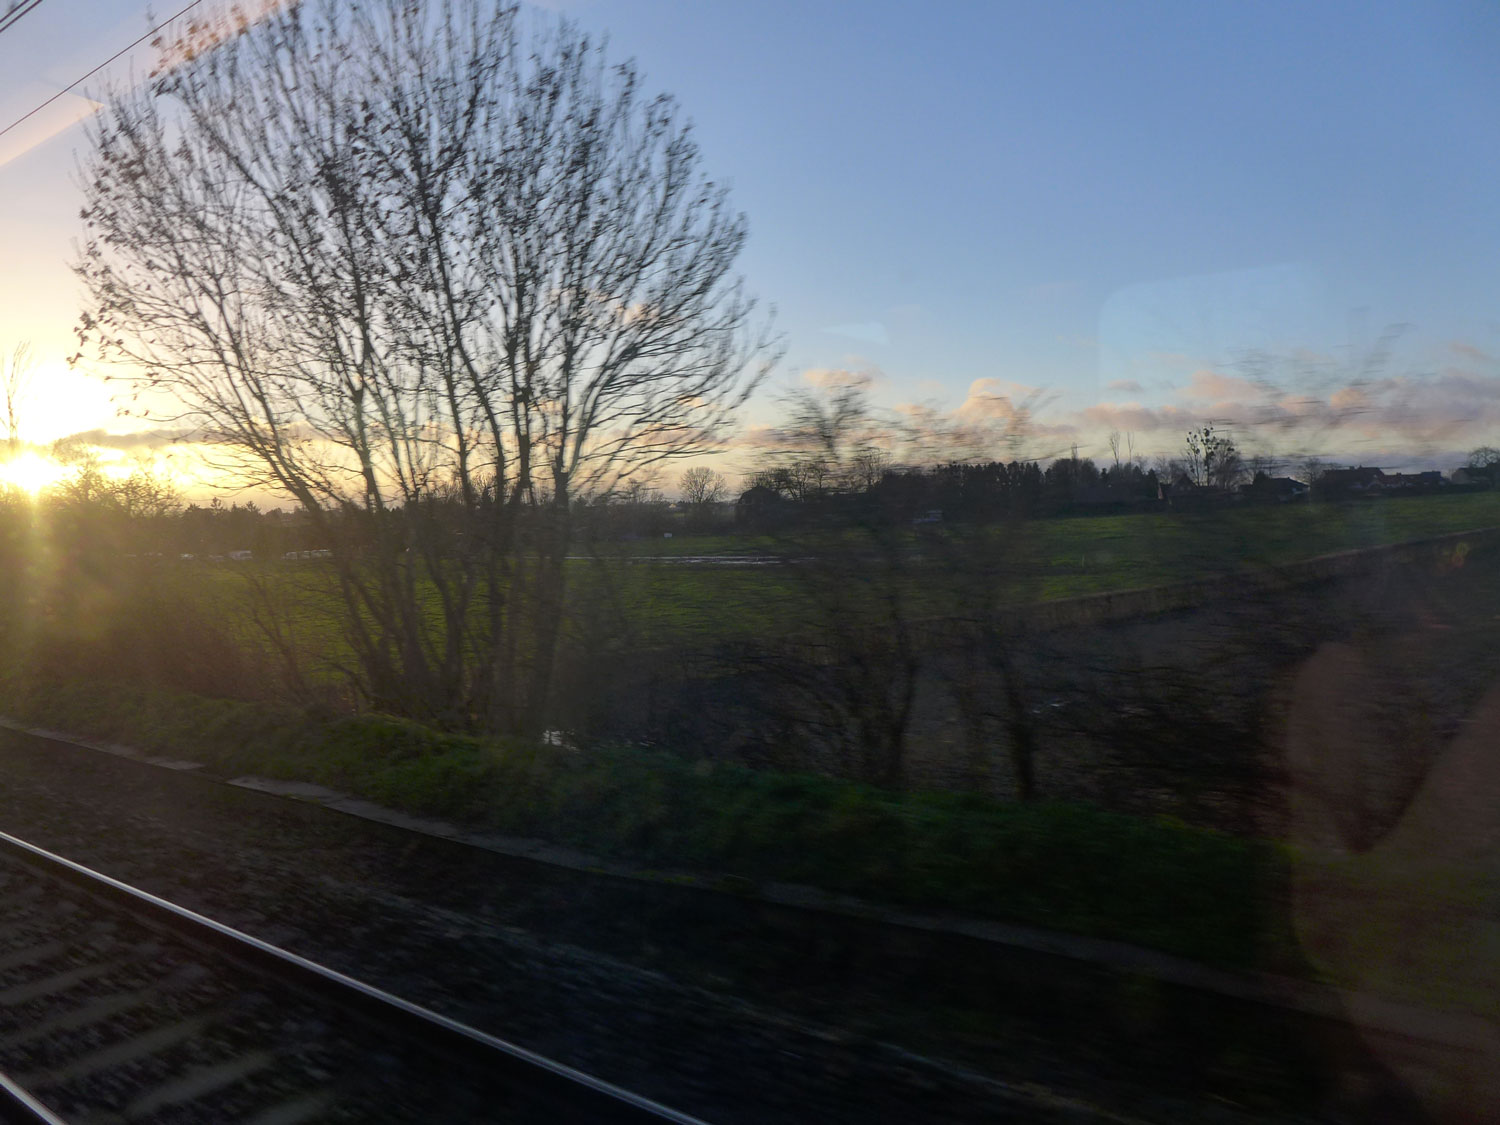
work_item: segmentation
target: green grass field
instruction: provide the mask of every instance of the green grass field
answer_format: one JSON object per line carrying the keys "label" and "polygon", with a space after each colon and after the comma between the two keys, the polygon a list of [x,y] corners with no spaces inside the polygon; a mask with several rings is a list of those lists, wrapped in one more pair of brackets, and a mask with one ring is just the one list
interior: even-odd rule
{"label": "green grass field", "polygon": [[[669,540],[601,544],[582,549],[566,564],[569,590],[567,632],[584,644],[625,652],[680,647],[695,649],[811,632],[863,618],[877,625],[897,612],[905,619],[934,617],[1231,574],[1337,552],[1500,524],[1500,492],[1353,503],[1247,508],[1199,514],[1156,513],[1043,519],[978,528],[947,524],[875,535],[856,528],[781,536],[675,536]],[[308,677],[335,680],[335,666],[350,660],[330,563],[319,560],[223,564],[180,561],[101,569],[91,580],[72,577],[55,591],[47,618],[24,625],[23,633],[94,644],[114,630],[150,638],[175,629],[191,640],[190,622],[214,626],[228,644],[265,654],[264,622],[274,618],[290,626]],[[800,561],[785,565],[736,566],[670,561],[687,555],[773,555]]]}
{"label": "green grass field", "polygon": [[[899,566],[911,610],[917,614],[953,612],[952,599],[944,597],[945,573],[970,561],[989,569],[984,579],[995,604],[1020,604],[1173,583],[1294,562],[1322,555],[1500,525],[1500,492],[1336,504],[1322,503],[1236,509],[1199,514],[1153,513],[1052,518],[971,531],[939,528],[927,536],[904,532],[899,543],[908,560]],[[778,554],[792,559],[821,553],[847,557],[850,586],[877,586],[892,573],[860,562],[871,553],[871,539],[855,529],[836,536],[826,532],[782,537],[676,536],[670,540],[626,543],[613,553],[600,552],[600,563],[573,562],[574,582],[587,587],[591,573],[608,575],[637,635],[646,642],[739,637],[802,630],[816,620],[820,576],[810,579],[793,566],[737,567],[637,561],[627,567],[609,565],[649,554],[663,556]]]}

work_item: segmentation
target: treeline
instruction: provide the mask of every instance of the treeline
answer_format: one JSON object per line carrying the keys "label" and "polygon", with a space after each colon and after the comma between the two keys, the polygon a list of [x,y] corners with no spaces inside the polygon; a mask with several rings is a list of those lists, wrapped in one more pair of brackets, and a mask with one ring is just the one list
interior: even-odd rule
{"label": "treeline", "polygon": [[110,476],[95,466],[70,474],[34,497],[19,490],[0,490],[0,556],[12,563],[22,555],[45,558],[54,570],[90,560],[93,566],[123,559],[216,559],[249,553],[257,558],[274,558],[323,546],[307,520],[279,509],[264,510],[252,501],[224,503],[216,497],[204,504],[186,502],[173,484],[147,469],[138,469],[123,477]]}
{"label": "treeline", "polygon": [[1089,510],[1124,510],[1158,503],[1161,495],[1157,472],[1130,463],[1101,468],[1092,459],[1074,456],[1053,460],[1045,469],[1035,461],[965,463],[959,462],[923,467],[883,468],[873,480],[809,487],[794,468],[780,467],[756,473],[741,498],[742,522],[771,526],[814,515],[858,514],[903,523],[935,517],[979,522]]}
{"label": "treeline", "polygon": [[1102,469],[1091,459],[1074,456],[1052,461],[1044,471],[1036,462],[949,464],[930,468],[886,472],[871,491],[882,510],[915,518],[927,510],[942,510],[945,518],[990,519],[1016,514],[1031,515],[1071,510],[1080,507],[1116,506],[1128,507],[1157,501],[1159,493],[1157,475],[1131,463]]}

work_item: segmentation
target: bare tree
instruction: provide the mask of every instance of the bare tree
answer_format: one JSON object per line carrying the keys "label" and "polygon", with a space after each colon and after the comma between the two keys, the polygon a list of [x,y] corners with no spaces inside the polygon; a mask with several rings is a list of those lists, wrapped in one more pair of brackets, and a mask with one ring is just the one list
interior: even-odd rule
{"label": "bare tree", "polygon": [[1227,436],[1216,431],[1211,424],[1187,433],[1184,452],[1187,471],[1192,483],[1201,487],[1229,488],[1239,476],[1241,469],[1240,455],[1232,440]]}
{"label": "bare tree", "polygon": [[16,345],[8,357],[0,357],[0,395],[3,399],[4,419],[9,453],[13,456],[20,448],[20,422],[24,401],[28,392],[34,369],[34,362],[29,342],[22,342]]}
{"label": "bare tree", "polygon": [[85,347],[123,365],[121,378],[172,403],[239,483],[272,485],[292,495],[333,550],[357,687],[373,705],[445,721],[536,732],[545,724],[562,620],[571,505],[581,495],[610,493],[650,466],[706,448],[767,369],[773,347],[731,269],[747,237],[745,220],[701,170],[698,148],[672,99],[646,96],[634,65],[608,65],[601,46],[565,23],[523,45],[514,9],[468,0],[423,6],[392,0],[357,6],[313,0],[209,35],[214,46],[167,42],[162,69],[139,90],[111,94],[91,129],[92,155],[83,172],[85,237],[77,268],[91,302],[79,328]]}
{"label": "bare tree", "polygon": [[630,476],[615,493],[623,503],[631,505],[642,505],[660,502],[661,495],[656,474],[647,472]]}
{"label": "bare tree", "polygon": [[855,380],[828,388],[796,391],[784,398],[785,420],[774,432],[775,447],[768,466],[753,475],[752,483],[763,485],[798,501],[866,491],[878,483],[894,462],[893,449],[899,444],[912,442],[917,435],[904,431],[895,417],[887,417],[871,403],[867,382]]}
{"label": "bare tree", "polygon": [[679,487],[682,499],[698,509],[722,501],[727,489],[727,482],[723,475],[707,467],[696,466],[683,471]]}
{"label": "bare tree", "polygon": [[851,487],[866,491],[875,487],[893,466],[893,459],[890,453],[882,449],[872,447],[859,450],[850,458],[849,471]]}
{"label": "bare tree", "polygon": [[1316,482],[1330,466],[1322,458],[1315,456],[1308,456],[1301,462],[1297,468],[1303,482],[1310,485]]}

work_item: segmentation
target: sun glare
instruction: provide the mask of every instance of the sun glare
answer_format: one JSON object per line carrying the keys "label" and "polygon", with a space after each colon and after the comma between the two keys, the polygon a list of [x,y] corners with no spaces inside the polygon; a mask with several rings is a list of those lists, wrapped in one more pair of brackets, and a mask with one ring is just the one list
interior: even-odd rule
{"label": "sun glare", "polygon": [[0,464],[0,482],[7,486],[35,495],[62,478],[66,470],[62,465],[55,461],[32,452],[26,452]]}

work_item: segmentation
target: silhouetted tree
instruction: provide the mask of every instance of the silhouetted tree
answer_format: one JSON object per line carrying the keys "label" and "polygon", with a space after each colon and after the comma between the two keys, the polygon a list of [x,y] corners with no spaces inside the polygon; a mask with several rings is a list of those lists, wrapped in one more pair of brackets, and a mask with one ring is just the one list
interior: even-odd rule
{"label": "silhouetted tree", "polygon": [[723,475],[709,468],[699,466],[686,469],[681,477],[679,487],[682,499],[692,506],[701,508],[718,502],[723,499],[727,488],[727,483]]}
{"label": "silhouetted tree", "polygon": [[29,343],[23,342],[16,345],[8,357],[0,357],[0,405],[3,409],[9,451],[12,455],[19,449],[22,406],[32,378],[34,363]]}
{"label": "silhouetted tree", "polygon": [[1239,453],[1231,439],[1215,430],[1212,425],[1207,425],[1188,432],[1185,445],[1185,467],[1190,480],[1199,487],[1214,487],[1225,489],[1231,487],[1240,470]]}
{"label": "silhouetted tree", "polygon": [[79,330],[86,347],[121,365],[119,378],[173,401],[239,483],[275,486],[293,497],[333,552],[357,688],[377,706],[442,721],[535,732],[544,727],[561,628],[574,499],[614,491],[652,465],[701,450],[764,373],[770,346],[732,269],[746,238],[746,222],[704,172],[693,136],[670,97],[646,97],[635,66],[607,64],[602,47],[566,23],[522,45],[515,9],[473,0],[434,5],[306,0],[244,27],[200,27],[171,44],[148,83],[108,96],[92,127],[84,180],[84,239],[77,269],[90,301]]}

